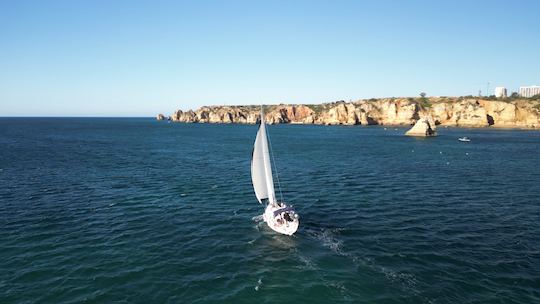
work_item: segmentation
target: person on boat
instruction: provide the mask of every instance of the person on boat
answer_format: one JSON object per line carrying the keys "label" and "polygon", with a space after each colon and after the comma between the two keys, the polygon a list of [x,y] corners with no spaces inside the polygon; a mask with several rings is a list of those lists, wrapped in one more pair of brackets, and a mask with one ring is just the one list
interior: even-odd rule
{"label": "person on boat", "polygon": [[285,220],[289,222],[292,222],[293,220],[290,216],[288,212],[285,212],[284,215]]}

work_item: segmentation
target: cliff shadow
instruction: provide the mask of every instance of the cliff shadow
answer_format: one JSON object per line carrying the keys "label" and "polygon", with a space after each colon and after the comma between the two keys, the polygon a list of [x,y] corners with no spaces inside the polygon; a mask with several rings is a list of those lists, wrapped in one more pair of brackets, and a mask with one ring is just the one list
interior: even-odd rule
{"label": "cliff shadow", "polygon": [[495,124],[494,118],[491,115],[487,114],[486,115],[487,121],[489,126],[491,126]]}
{"label": "cliff shadow", "polygon": [[378,125],[378,121],[374,119],[371,117],[366,117],[367,123],[367,125]]}

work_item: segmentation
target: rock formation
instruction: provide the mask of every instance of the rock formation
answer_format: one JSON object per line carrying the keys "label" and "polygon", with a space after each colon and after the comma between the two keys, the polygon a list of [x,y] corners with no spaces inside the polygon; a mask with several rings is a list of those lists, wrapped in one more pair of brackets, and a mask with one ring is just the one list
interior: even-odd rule
{"label": "rock formation", "polygon": [[157,120],[164,120],[167,118],[162,114],[158,114],[156,117]]}
{"label": "rock formation", "polygon": [[[273,124],[287,123],[296,124],[348,125],[412,125],[419,121],[421,117],[432,117],[430,128],[434,129],[435,125],[473,127],[534,128],[540,127],[540,101],[528,100],[492,100],[470,97],[441,97],[439,98],[392,98],[361,100],[354,102],[347,102],[341,101],[316,105],[273,105],[265,107],[265,118],[268,123]],[[170,117],[175,122],[201,123],[230,123],[253,124],[258,122],[259,118],[260,106],[205,106],[195,111],[191,110],[186,111],[178,110]]]}
{"label": "rock formation", "polygon": [[426,137],[436,136],[436,128],[433,119],[430,117],[425,117],[420,119],[419,119],[412,128],[405,133],[405,135],[411,136]]}

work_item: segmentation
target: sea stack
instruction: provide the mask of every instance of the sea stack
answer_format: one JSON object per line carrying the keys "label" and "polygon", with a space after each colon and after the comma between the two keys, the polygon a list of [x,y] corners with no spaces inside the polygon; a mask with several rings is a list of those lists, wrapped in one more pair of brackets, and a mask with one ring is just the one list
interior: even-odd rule
{"label": "sea stack", "polygon": [[405,133],[405,135],[411,136],[426,137],[436,136],[436,129],[435,124],[431,118],[429,117],[426,117],[419,119],[412,128]]}
{"label": "sea stack", "polygon": [[165,120],[166,119],[165,115],[162,114],[158,114],[156,117],[157,120]]}

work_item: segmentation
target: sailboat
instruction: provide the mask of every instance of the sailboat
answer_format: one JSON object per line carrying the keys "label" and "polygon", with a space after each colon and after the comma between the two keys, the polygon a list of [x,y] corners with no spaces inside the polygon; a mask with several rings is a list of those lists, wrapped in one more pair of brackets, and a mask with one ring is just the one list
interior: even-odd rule
{"label": "sailboat", "polygon": [[252,181],[256,197],[261,204],[265,206],[265,211],[263,215],[263,219],[271,229],[279,233],[287,235],[292,235],[297,231],[299,224],[299,216],[291,206],[287,206],[284,202],[279,202],[276,198],[273,179],[271,162],[268,144],[266,125],[264,118],[263,110],[261,107],[260,124],[256,137],[254,145],[251,166]]}

